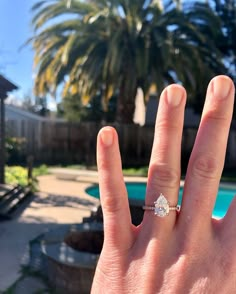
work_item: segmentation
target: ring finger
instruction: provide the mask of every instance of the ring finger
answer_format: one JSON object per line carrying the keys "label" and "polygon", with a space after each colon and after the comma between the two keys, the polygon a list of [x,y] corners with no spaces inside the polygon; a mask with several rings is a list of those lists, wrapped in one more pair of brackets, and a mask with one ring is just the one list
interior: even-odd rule
{"label": "ring finger", "polygon": [[[153,205],[153,203],[158,197],[162,193],[169,202],[171,206],[177,205],[180,180],[180,155],[185,105],[186,101],[186,94],[185,90],[182,86],[174,84],[169,86],[162,92],[159,103],[156,121],[153,147],[150,161],[146,197],[146,205]],[[154,215],[154,211],[147,211],[144,216],[143,225],[154,229],[154,234],[157,234],[157,226],[161,223],[158,233],[162,233],[160,229],[164,232],[168,226],[172,228],[176,218],[176,212],[172,212],[167,216],[162,218]],[[150,233],[152,235],[152,229],[150,230],[143,230]],[[154,217],[156,225],[152,226]]]}

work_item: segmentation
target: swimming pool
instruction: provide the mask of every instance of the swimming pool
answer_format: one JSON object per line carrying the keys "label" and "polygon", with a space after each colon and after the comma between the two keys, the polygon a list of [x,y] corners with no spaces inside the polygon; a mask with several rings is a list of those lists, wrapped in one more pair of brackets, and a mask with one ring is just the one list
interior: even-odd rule
{"label": "swimming pool", "polygon": [[[213,213],[213,216],[219,218],[223,217],[227,211],[231,202],[233,198],[236,193],[236,189],[224,187],[225,186],[221,186],[218,192],[217,198]],[[144,183],[126,183],[128,194],[129,199],[132,201],[144,202],[144,198],[146,191],[146,184]],[[99,198],[99,189],[97,184],[86,189],[86,192],[90,195],[96,198]],[[179,197],[179,204],[181,203],[183,190],[184,189],[180,188]]]}

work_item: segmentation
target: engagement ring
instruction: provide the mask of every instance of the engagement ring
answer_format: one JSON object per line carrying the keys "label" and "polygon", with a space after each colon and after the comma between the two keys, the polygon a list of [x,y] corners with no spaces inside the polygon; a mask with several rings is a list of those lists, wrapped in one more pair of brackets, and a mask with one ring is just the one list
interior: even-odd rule
{"label": "engagement ring", "polygon": [[169,202],[168,201],[162,193],[161,193],[157,199],[154,203],[154,206],[151,206],[147,205],[143,206],[144,211],[145,210],[149,210],[154,211],[155,216],[164,217],[168,215],[170,211],[180,211],[180,206],[178,205],[174,206],[170,206]]}

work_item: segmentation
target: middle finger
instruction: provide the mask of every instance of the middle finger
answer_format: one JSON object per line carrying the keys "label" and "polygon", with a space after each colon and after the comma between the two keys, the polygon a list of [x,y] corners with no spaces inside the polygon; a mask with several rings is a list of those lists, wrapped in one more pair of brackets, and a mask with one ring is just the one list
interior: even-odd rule
{"label": "middle finger", "polygon": [[[183,220],[189,224],[188,228],[192,231],[193,224],[201,230],[203,222],[208,227],[211,222],[212,211],[214,206],[224,162],[227,141],[232,114],[234,97],[234,87],[232,82],[227,76],[218,76],[213,79],[209,85],[203,112],[199,129],[189,163],[185,182],[183,199],[179,221],[180,226]],[[187,230],[186,225],[182,229]]]}

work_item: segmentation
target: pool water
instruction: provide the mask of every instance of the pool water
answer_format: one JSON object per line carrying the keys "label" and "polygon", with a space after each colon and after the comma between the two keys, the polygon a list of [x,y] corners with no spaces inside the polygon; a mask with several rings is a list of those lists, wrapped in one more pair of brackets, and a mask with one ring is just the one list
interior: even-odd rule
{"label": "pool water", "polygon": [[[226,213],[235,194],[236,194],[236,190],[235,189],[220,187],[218,193],[213,213],[213,216],[219,218],[223,217]],[[128,196],[130,200],[140,200],[144,201],[144,199],[146,191],[146,184],[144,183],[126,183],[126,187],[128,192]],[[86,189],[86,192],[90,195],[96,198],[99,198],[99,188],[97,184]],[[179,203],[177,204],[181,204],[183,188],[180,188],[179,197]]]}

